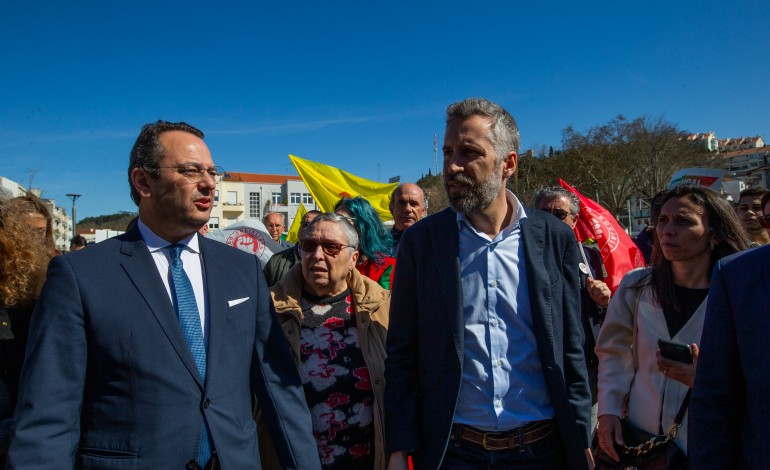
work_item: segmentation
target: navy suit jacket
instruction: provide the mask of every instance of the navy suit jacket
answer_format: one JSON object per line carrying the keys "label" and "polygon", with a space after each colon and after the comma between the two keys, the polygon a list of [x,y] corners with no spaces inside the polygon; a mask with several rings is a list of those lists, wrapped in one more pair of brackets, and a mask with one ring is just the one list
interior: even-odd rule
{"label": "navy suit jacket", "polygon": [[770,274],[770,246],[748,250],[720,260],[715,266],[711,283],[694,387],[689,412],[688,453],[693,469],[770,468],[770,401],[767,394],[770,389]]}
{"label": "navy suit jacket", "polygon": [[[272,426],[271,433],[287,468],[321,468],[300,381],[278,322],[269,308],[269,295],[257,258],[215,241],[199,238],[206,280],[209,324],[206,382],[202,383],[192,355],[151,255],[135,226],[128,233],[74,253],[52,259],[47,279],[33,315],[9,453],[8,469],[183,468],[195,456],[204,415],[223,469],[256,469],[260,467],[255,424],[252,418],[252,386],[256,392]],[[233,306],[227,301],[247,299]]]}
{"label": "navy suit jacket", "polygon": [[[461,383],[464,343],[463,289],[459,272],[459,235],[455,211],[447,209],[418,222],[404,233],[399,248],[387,344],[385,408],[387,451],[413,451],[416,468],[435,469],[439,467],[447,446]],[[530,209],[521,226],[534,328],[546,383],[568,459],[573,468],[586,468],[585,450],[589,445],[589,428],[591,404],[584,357],[579,286],[578,245],[569,227],[545,212]]]}

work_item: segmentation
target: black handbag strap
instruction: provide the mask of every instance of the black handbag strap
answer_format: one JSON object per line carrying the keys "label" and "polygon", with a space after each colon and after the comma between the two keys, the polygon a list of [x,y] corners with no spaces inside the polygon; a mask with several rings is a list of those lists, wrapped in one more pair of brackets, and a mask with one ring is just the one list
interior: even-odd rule
{"label": "black handbag strap", "polygon": [[679,409],[677,414],[674,419],[674,423],[677,427],[681,425],[683,419],[688,407],[692,391],[692,388],[689,388],[683,401]]}

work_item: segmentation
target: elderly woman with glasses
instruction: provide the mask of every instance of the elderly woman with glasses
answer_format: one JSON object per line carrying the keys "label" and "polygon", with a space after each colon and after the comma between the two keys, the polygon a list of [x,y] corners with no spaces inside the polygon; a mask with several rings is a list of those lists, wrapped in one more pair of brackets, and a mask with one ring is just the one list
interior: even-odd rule
{"label": "elderly woman with glasses", "polygon": [[271,288],[273,303],[297,365],[313,420],[313,430],[317,441],[320,460],[324,469],[384,468],[383,405],[385,344],[391,293],[354,269],[359,256],[357,248],[359,240],[355,229],[343,216],[326,213],[318,216],[309,224],[300,240],[301,264],[293,267],[281,281]]}
{"label": "elderly woman with glasses", "polygon": [[393,272],[396,262],[393,251],[393,238],[382,222],[373,206],[361,196],[353,198],[343,198],[334,206],[334,212],[346,218],[354,225],[359,237],[359,243],[358,250],[360,254],[356,267],[358,271],[377,282],[385,289],[390,289],[393,281]]}

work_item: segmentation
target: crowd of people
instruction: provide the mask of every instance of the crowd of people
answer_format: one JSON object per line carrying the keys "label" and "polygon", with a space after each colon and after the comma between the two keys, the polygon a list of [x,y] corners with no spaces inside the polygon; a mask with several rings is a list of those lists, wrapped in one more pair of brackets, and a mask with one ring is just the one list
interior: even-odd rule
{"label": "crowd of people", "polygon": [[73,239],[71,253],[55,257],[49,213],[36,197],[16,198],[0,205],[0,468],[367,469],[620,468],[633,443],[626,424],[661,439],[671,430],[666,453],[653,464],[661,468],[770,468],[770,411],[762,394],[769,383],[770,293],[770,238],[770,192],[760,187],[742,191],[736,208],[710,189],[685,185],[662,191],[653,198],[651,224],[635,238],[648,266],[628,272],[613,294],[598,247],[575,239],[581,200],[561,187],[542,188],[530,209],[506,185],[518,167],[519,133],[516,121],[504,108],[486,99],[470,98],[447,107],[442,172],[450,206],[428,217],[426,193],[412,182],[399,185],[390,200],[393,227],[388,229],[365,197],[343,197],[330,212],[309,211],[301,218],[296,246],[280,239],[287,225],[282,214],[268,213],[263,221],[271,237],[283,247],[263,267],[256,257],[204,237],[219,174],[201,131],[185,123],[158,122],[144,125],[129,155],[128,182],[140,215],[124,234],[82,250],[84,240]]}

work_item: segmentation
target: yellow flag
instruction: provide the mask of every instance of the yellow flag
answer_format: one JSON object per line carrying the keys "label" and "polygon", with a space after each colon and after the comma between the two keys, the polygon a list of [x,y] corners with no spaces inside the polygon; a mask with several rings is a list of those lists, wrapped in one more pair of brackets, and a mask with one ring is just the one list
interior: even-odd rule
{"label": "yellow flag", "polygon": [[326,212],[332,211],[336,203],[343,197],[354,197],[360,195],[369,201],[383,221],[393,220],[389,208],[390,196],[397,187],[398,183],[384,184],[361,178],[350,173],[331,166],[299,158],[293,155],[288,155],[321,211]]}
{"label": "yellow flag", "polygon": [[287,241],[295,244],[299,241],[298,234],[299,229],[304,216],[308,211],[301,202],[290,228],[286,237]]}

